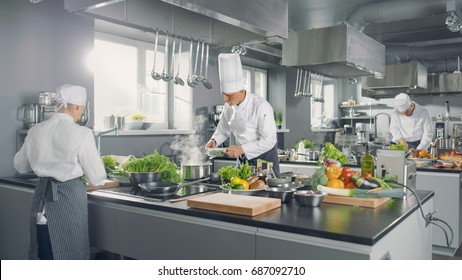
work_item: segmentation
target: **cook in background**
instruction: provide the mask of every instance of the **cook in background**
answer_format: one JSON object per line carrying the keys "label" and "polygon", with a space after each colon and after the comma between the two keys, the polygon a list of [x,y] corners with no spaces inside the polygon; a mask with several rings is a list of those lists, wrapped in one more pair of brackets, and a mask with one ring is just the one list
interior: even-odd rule
{"label": "cook in background", "polygon": [[223,143],[232,133],[236,140],[236,145],[229,147],[226,151],[227,156],[234,158],[238,158],[242,162],[249,162],[250,165],[257,166],[257,159],[265,160],[273,163],[273,169],[277,176],[279,176],[279,161],[277,151],[277,137],[276,126],[274,118],[273,109],[268,101],[254,94],[246,92],[244,88],[244,83],[242,67],[239,54],[229,53],[223,53],[218,56],[220,86],[225,102],[222,114],[216,130],[207,144],[205,148],[213,148]]}
{"label": "cook in background", "polygon": [[430,113],[427,109],[412,101],[408,95],[404,93],[400,93],[394,98],[395,108],[392,114],[390,127],[390,131],[392,135],[392,139],[395,143],[405,145],[412,153],[412,157],[417,157],[421,150],[427,150],[431,144],[433,133],[433,127]]}
{"label": "cook in background", "polygon": [[87,181],[94,185],[101,185],[107,176],[95,144],[93,133],[89,128],[78,125],[76,122],[85,111],[86,97],[86,91],[83,87],[72,85],[64,85],[57,89],[57,99],[60,109],[47,120],[36,125],[29,130],[23,145],[14,158],[14,167],[18,172],[23,173],[32,171],[41,178],[35,189],[31,212],[29,258],[34,259],[90,259],[86,186],[81,177],[85,175]]}

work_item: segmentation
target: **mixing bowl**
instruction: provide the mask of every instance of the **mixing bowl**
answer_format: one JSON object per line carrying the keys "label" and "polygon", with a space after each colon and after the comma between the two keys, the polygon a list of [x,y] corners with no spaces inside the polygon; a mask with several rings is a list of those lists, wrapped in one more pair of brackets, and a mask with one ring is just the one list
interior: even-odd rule
{"label": "mixing bowl", "polygon": [[290,202],[292,200],[294,193],[296,190],[292,188],[278,187],[271,187],[266,189],[269,195],[269,197],[276,198],[280,198],[282,203]]}
{"label": "mixing bowl", "polygon": [[294,194],[296,199],[301,205],[306,206],[316,207],[320,205],[322,202],[325,195],[325,193],[320,191],[302,190],[298,191],[297,190]]}

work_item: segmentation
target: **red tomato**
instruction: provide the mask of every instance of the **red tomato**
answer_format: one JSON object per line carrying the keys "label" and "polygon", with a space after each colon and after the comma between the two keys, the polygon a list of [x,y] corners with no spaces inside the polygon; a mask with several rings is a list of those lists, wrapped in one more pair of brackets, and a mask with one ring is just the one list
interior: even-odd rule
{"label": "red tomato", "polygon": [[372,174],[371,173],[367,173],[362,177],[367,178],[373,178]]}
{"label": "red tomato", "polygon": [[349,181],[351,181],[351,176],[352,178],[353,173],[349,167],[343,167],[341,174],[339,179],[345,182],[345,183]]}

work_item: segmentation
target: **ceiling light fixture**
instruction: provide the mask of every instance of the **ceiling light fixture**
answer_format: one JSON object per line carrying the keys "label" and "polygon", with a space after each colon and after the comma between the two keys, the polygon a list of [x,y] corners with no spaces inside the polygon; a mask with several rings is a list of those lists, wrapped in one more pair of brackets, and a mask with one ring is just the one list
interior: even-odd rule
{"label": "ceiling light fixture", "polygon": [[450,10],[452,11],[448,11],[448,15],[446,18],[445,22],[447,26],[448,29],[453,32],[459,32],[462,28],[461,21],[460,23],[460,18],[455,10]]}
{"label": "ceiling light fixture", "polygon": [[30,3],[35,4],[42,2],[44,0],[29,0]]}

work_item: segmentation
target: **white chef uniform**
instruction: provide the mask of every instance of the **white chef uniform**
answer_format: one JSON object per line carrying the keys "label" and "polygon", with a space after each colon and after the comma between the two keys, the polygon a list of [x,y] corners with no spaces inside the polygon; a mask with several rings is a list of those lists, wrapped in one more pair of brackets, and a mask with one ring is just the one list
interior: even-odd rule
{"label": "white chef uniform", "polygon": [[[216,130],[212,137],[218,145],[224,142],[232,133],[236,140],[236,144],[242,147],[244,151],[245,157],[249,160],[257,158],[273,162],[275,169],[279,174],[279,166],[277,156],[277,133],[272,106],[264,99],[251,93],[247,92],[243,101],[239,105],[231,106],[225,102],[221,117]],[[222,54],[218,55],[219,63],[220,88],[223,94],[234,93],[244,89],[244,84],[241,61],[238,54]]]}
{"label": "white chef uniform", "polygon": [[414,102],[415,108],[411,116],[406,116],[400,113],[408,109],[411,105],[410,97],[406,94],[402,93],[395,97],[395,108],[391,116],[390,132],[392,135],[392,141],[398,143],[400,138],[404,138],[406,142],[411,143],[421,141],[416,147],[417,150],[424,150],[430,147],[433,135],[433,125],[430,113],[427,109]]}

